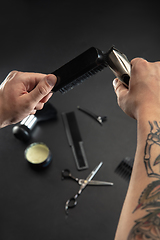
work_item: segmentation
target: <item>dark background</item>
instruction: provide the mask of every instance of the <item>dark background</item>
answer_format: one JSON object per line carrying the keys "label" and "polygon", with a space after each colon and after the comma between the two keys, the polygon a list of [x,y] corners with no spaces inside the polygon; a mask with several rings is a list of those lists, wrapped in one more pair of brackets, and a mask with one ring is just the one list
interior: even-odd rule
{"label": "dark background", "polygon": [[[45,170],[39,173],[30,168],[24,158],[24,151],[28,144],[22,142],[15,138],[12,133],[13,125],[0,130],[0,240],[24,240],[81,239],[88,240],[101,239],[113,240],[121,209],[129,183],[115,173],[115,169],[125,156],[134,157],[136,146],[136,121],[125,115],[117,105],[116,98],[112,85],[114,77],[110,69],[106,69],[64,95],[56,93],[50,101],[58,111],[58,121],[51,121],[37,124],[30,142],[42,141],[48,145],[53,155],[52,164]],[[156,61],[160,59],[159,6],[154,5],[154,1],[90,1],[56,0],[52,1],[46,0],[25,0],[17,1],[6,0],[1,2],[0,13],[0,76],[1,82],[11,70],[29,71],[46,73],[50,73],[90,47],[93,46],[106,51],[114,44],[120,50],[125,53],[130,60],[135,57],[142,57],[150,61]],[[89,169],[82,171],[77,171],[72,153],[68,144],[62,120],[60,113],[74,111],[76,115],[83,140],[89,165]],[[113,187],[87,187],[78,200],[78,204],[75,208],[70,210],[68,218],[65,214],[64,206],[67,199],[77,192],[78,184],[68,180],[61,181],[61,170],[68,167],[76,177],[85,178],[101,160],[104,164],[96,175],[95,179],[115,182]],[[84,107],[100,115],[107,115],[108,120],[102,127],[95,121],[77,110],[77,105]]]}

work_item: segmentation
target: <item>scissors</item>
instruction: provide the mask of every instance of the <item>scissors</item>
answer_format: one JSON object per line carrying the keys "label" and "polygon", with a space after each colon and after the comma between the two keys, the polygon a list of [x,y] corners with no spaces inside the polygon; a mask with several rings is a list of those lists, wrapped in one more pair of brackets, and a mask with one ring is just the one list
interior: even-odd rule
{"label": "scissors", "polygon": [[[95,175],[101,166],[102,166],[103,162],[100,162],[100,163],[88,176],[85,180],[76,178],[71,175],[70,171],[66,169],[67,170],[62,171],[62,177],[65,178],[70,178],[76,181],[80,186],[79,191],[74,195],[76,196],[72,197],[68,200],[67,201],[65,205],[65,211],[67,215],[68,213],[68,209],[71,208],[75,207],[77,204],[77,199],[80,194],[81,194],[85,187],[89,184],[100,185],[113,185],[113,183],[106,182],[96,181],[91,181],[92,179]],[[98,184],[96,183],[98,182]]]}
{"label": "scissors", "polygon": [[[74,177],[71,173],[69,169],[64,169],[61,174],[62,174],[62,179],[71,179],[75,181],[80,185],[84,184],[86,181],[85,179],[81,179]],[[100,181],[94,180],[92,180],[88,182],[88,185],[92,185],[105,186],[113,185],[113,184],[112,182]]]}

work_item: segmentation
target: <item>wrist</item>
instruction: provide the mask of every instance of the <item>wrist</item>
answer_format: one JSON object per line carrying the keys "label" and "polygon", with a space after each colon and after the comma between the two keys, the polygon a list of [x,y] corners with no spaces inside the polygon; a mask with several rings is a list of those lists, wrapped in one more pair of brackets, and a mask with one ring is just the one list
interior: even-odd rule
{"label": "wrist", "polygon": [[148,102],[149,103],[143,104],[138,107],[137,108],[135,112],[135,117],[139,123],[139,121],[141,122],[142,120],[142,122],[147,120],[147,121],[151,120],[155,120],[160,121],[160,104],[150,104],[149,100]]}
{"label": "wrist", "polygon": [[[148,110],[150,111],[144,112],[138,115],[137,120],[137,150],[142,151],[144,155],[144,152],[146,141],[147,140],[150,133],[152,132],[152,134],[156,133],[155,136],[155,137],[159,139],[159,133],[157,136],[157,131],[160,132],[160,112],[158,108],[156,111],[152,111],[152,109]],[[156,139],[155,141],[157,141]]]}

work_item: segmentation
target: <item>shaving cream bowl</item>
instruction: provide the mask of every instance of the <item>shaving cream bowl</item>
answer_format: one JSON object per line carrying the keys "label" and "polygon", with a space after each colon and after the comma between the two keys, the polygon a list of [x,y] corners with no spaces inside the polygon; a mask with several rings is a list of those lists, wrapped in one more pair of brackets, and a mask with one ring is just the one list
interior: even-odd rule
{"label": "shaving cream bowl", "polygon": [[41,142],[36,142],[38,143],[33,143],[29,145],[26,149],[24,155],[25,153],[25,159],[32,165],[30,166],[41,168],[47,167],[50,163],[52,158],[51,153],[49,149],[45,144]]}

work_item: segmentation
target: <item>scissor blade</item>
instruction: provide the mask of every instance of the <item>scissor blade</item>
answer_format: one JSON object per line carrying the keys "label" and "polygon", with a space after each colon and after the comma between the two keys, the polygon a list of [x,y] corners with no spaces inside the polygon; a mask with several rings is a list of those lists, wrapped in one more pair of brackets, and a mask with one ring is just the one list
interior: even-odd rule
{"label": "scissor blade", "polygon": [[90,173],[86,179],[87,184],[89,184],[87,183],[91,181],[91,180],[95,175],[101,166],[102,166],[103,162],[99,162],[101,163]]}
{"label": "scissor blade", "polygon": [[85,178],[84,184],[82,184],[79,190],[78,194],[81,194],[82,191],[86,186],[92,179],[95,175],[103,163],[104,162],[100,162],[100,164],[90,173],[86,179]]}
{"label": "scissor blade", "polygon": [[[113,185],[113,183],[112,182],[100,181],[95,180],[90,180],[92,181],[88,182],[88,185],[92,185],[105,186]],[[84,184],[86,180],[82,179],[80,179],[79,182],[80,185]]]}

